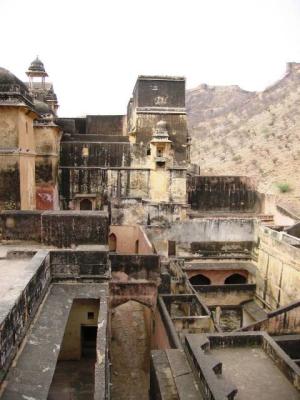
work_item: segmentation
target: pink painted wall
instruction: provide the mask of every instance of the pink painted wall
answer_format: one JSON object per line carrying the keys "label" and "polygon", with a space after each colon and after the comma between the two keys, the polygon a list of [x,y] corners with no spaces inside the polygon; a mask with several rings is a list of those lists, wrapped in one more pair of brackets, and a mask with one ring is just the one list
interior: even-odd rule
{"label": "pink painted wall", "polygon": [[[117,242],[116,249],[116,253],[129,254],[154,254],[154,251],[152,245],[149,240],[143,229],[139,226],[123,226],[111,225],[110,228],[109,235],[113,233],[116,237]],[[138,240],[138,252],[136,252],[136,244]]]}

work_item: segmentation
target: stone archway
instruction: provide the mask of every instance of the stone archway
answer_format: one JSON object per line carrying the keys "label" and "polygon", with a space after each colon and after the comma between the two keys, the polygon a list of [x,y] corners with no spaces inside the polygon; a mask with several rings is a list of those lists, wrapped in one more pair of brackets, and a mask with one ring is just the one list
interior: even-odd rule
{"label": "stone archway", "polygon": [[229,276],[225,279],[224,284],[246,284],[247,282],[247,278],[244,276],[238,273],[235,273]]}
{"label": "stone archway", "polygon": [[189,280],[192,285],[209,285],[211,284],[211,280],[207,277],[201,274],[197,274],[190,278]]}

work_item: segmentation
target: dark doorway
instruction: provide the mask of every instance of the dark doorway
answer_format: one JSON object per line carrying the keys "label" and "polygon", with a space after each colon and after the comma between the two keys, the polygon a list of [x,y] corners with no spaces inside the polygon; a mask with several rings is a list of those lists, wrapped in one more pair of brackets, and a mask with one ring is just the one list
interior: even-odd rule
{"label": "dark doorway", "polygon": [[242,275],[237,273],[235,273],[226,278],[224,282],[226,284],[243,284],[247,283],[247,279]]}
{"label": "dark doorway", "polygon": [[88,199],[83,199],[80,203],[80,210],[91,210],[93,209],[92,205],[92,201]]}
{"label": "dark doorway", "polygon": [[97,331],[97,327],[95,326],[81,326],[81,356],[84,358],[95,358],[96,356],[96,347]]}
{"label": "dark doorway", "polygon": [[138,254],[139,252],[139,240],[136,240],[135,243],[135,253]]}
{"label": "dark doorway", "polygon": [[109,251],[114,252],[116,252],[117,246],[117,239],[115,234],[113,233],[112,232],[109,236]]}
{"label": "dark doorway", "polygon": [[211,283],[210,279],[205,276],[201,274],[199,274],[194,276],[189,279],[191,284],[194,285],[210,285]]}

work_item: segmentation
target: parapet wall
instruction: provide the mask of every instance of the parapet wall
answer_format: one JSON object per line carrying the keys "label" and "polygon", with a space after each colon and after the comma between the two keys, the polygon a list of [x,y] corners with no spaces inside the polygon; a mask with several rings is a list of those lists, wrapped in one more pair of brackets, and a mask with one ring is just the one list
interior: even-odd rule
{"label": "parapet wall", "polygon": [[56,250],[50,252],[51,274],[54,281],[69,280],[78,280],[86,278],[93,279],[107,279],[110,277],[110,273],[108,255],[108,251],[99,251],[87,250],[83,251],[79,250],[71,250]]}
{"label": "parapet wall", "polygon": [[209,246],[213,243],[213,247],[220,249],[225,246],[245,250],[249,253],[251,249],[252,243],[256,241],[257,235],[257,221],[252,218],[203,218],[199,219],[186,220],[181,222],[175,222],[170,226],[165,228],[153,227],[147,228],[147,234],[158,252],[163,253],[167,253],[168,241],[176,241],[177,255],[184,252],[191,253],[191,246],[193,242],[193,249]]}
{"label": "parapet wall", "polygon": [[44,212],[40,211],[33,212],[21,211],[6,211],[0,213],[0,220],[3,240],[13,240],[34,241],[57,247],[68,247],[86,244],[99,244],[106,245],[108,241],[108,227],[109,222],[108,213],[100,211],[83,211],[79,212],[71,211],[48,211]]}
{"label": "parapet wall", "polygon": [[29,268],[35,269],[35,274],[29,282],[16,301],[14,307],[11,308],[8,313],[0,323],[0,383],[5,375],[12,360],[16,354],[18,347],[23,339],[31,322],[34,317],[38,307],[42,301],[47,290],[51,280],[50,271],[50,262],[49,253],[41,250],[29,261]]}

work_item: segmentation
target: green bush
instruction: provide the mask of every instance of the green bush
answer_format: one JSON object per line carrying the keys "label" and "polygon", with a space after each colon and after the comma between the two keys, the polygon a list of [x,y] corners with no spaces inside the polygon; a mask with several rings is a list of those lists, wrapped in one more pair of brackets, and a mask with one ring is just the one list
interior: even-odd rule
{"label": "green bush", "polygon": [[278,183],[277,186],[281,193],[285,193],[290,191],[291,189],[290,185],[287,183]]}

